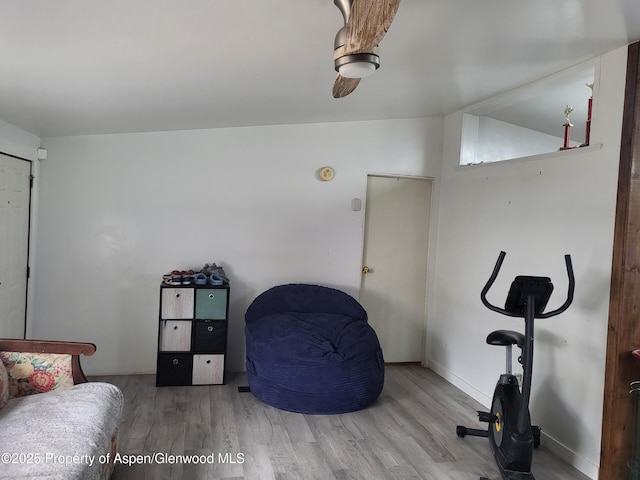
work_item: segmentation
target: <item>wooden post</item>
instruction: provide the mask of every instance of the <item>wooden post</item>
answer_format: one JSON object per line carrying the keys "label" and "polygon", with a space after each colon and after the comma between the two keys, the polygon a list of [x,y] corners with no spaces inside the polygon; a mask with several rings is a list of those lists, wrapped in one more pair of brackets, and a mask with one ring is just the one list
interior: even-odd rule
{"label": "wooden post", "polygon": [[631,351],[640,347],[640,43],[629,45],[618,184],[618,193],[615,222],[605,379],[600,473],[599,480],[622,480],[630,478],[627,464],[631,456],[635,420],[634,401],[629,392],[630,382],[640,378],[632,360]]}

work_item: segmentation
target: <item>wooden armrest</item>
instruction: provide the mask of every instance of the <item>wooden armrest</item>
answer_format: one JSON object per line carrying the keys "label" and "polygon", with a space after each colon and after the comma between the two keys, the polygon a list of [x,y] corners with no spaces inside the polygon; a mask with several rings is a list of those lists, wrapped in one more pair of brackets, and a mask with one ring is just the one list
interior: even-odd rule
{"label": "wooden armrest", "polygon": [[39,353],[49,353],[64,354],[92,356],[96,350],[96,346],[90,343],[57,341],[53,340],[32,340],[4,339],[0,338],[0,351],[28,352]]}
{"label": "wooden armrest", "polygon": [[0,351],[17,352],[42,353],[63,354],[72,355],[72,371],[73,379],[75,384],[88,382],[82,370],[79,357],[80,355],[91,356],[95,353],[96,349],[95,345],[91,343],[77,342],[70,342],[50,340],[30,340],[10,339],[0,338]]}

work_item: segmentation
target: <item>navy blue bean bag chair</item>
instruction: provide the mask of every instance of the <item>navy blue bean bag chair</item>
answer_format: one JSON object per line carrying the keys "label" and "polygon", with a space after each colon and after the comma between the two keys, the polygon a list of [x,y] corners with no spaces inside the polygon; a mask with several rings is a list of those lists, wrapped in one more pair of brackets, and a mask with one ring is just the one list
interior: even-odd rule
{"label": "navy blue bean bag chair", "polygon": [[317,285],[289,284],[271,288],[257,297],[248,308],[245,318],[246,358],[247,378],[251,392],[264,403],[288,411],[309,414],[337,414],[359,410],[373,403],[381,393],[384,382],[384,360],[376,333],[368,323],[366,311],[355,299],[342,291]]}

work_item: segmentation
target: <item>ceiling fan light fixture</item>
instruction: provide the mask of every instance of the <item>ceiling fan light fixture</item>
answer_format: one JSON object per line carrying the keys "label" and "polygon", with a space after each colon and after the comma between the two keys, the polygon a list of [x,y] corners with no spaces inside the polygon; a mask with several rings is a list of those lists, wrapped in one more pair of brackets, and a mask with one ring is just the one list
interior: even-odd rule
{"label": "ceiling fan light fixture", "polygon": [[356,54],[346,55],[335,60],[335,69],[342,77],[349,78],[364,78],[373,74],[380,67],[380,60],[378,55],[366,53],[364,54]]}

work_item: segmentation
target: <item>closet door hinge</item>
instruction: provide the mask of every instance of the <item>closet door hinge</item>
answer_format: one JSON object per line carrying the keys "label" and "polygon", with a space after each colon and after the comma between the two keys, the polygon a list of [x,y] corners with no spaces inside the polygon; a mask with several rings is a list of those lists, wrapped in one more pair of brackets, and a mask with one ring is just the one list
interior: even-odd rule
{"label": "closet door hinge", "polygon": [[36,178],[32,175],[30,175],[29,178],[29,185],[32,190],[34,183],[34,178]]}

